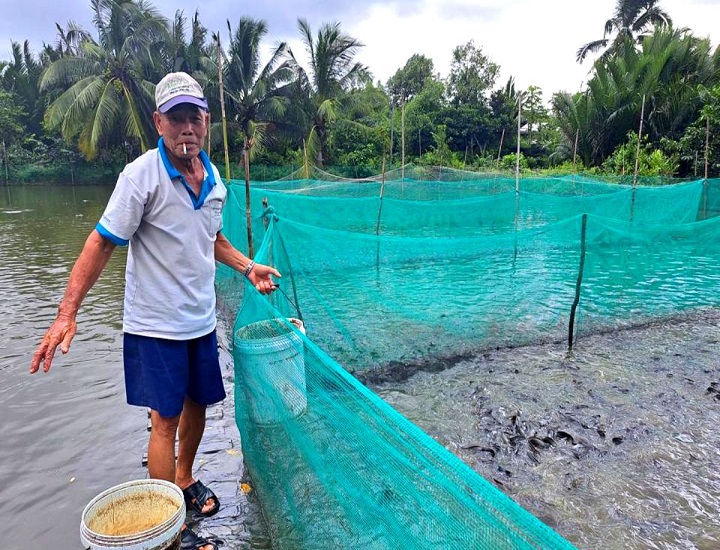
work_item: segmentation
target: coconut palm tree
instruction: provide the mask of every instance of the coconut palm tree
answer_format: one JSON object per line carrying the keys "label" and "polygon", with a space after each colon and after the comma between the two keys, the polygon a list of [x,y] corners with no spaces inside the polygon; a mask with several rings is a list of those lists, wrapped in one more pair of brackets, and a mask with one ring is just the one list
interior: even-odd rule
{"label": "coconut palm tree", "polygon": [[628,131],[638,131],[643,102],[645,103],[643,118],[646,134],[651,142],[659,143],[662,138],[678,139],[688,124],[697,118],[702,103],[697,87],[714,85],[720,80],[719,57],[712,50],[709,40],[696,38],[687,29],[657,28],[643,41],[640,49],[631,48],[602,62],[596,62],[585,93],[576,95],[571,101],[569,96],[554,98],[553,105],[558,115],[559,124],[566,139],[571,140],[576,131],[580,131],[580,146],[585,160],[587,151],[592,162],[598,166],[619,145],[625,142]]}
{"label": "coconut palm tree", "polygon": [[261,67],[261,40],[268,33],[265,21],[242,17],[234,34],[229,20],[227,23],[230,39],[229,47],[225,59],[223,77],[225,93],[228,100],[227,108],[229,122],[241,132],[244,143],[244,151],[249,155],[257,147],[261,148],[269,142],[270,137],[269,129],[274,125],[279,124],[285,112],[287,104],[287,87],[293,76],[286,43],[282,43],[275,47],[270,58],[265,65]]}
{"label": "coconut palm tree", "polygon": [[274,49],[268,62],[262,67],[260,49],[261,41],[267,32],[266,22],[248,17],[241,17],[234,34],[229,19],[227,23],[230,38],[229,47],[223,61],[223,89],[227,104],[227,115],[229,130],[240,134],[243,142],[243,160],[246,188],[246,207],[249,256],[253,256],[250,203],[250,160],[254,152],[268,144],[271,136],[269,130],[281,120],[286,108],[288,92],[284,89],[293,77],[285,43],[281,43]]}
{"label": "coconut palm tree", "polygon": [[88,160],[94,158],[107,143],[127,143],[143,152],[154,143],[156,136],[151,114],[154,109],[154,84],[162,74],[161,45],[168,42],[168,22],[151,5],[142,0],[91,0],[91,6],[94,12],[94,23],[98,32],[98,42],[89,39],[82,42],[77,55],[64,57],[52,63],[44,72],[40,81],[41,91],[59,89],[63,91],[46,110],[45,121],[50,128],[58,129],[67,141],[78,139],[78,147]]}
{"label": "coconut palm tree", "polygon": [[208,30],[199,20],[199,11],[196,11],[190,23],[190,41],[186,42],[187,28],[187,19],[182,10],[177,10],[170,27],[166,42],[161,50],[162,64],[166,72],[172,72],[181,71],[193,75],[200,73],[204,75],[204,71],[211,59],[211,48],[207,45]]}
{"label": "coconut palm tree", "polygon": [[29,46],[29,42],[25,40],[22,46],[16,42],[11,42],[12,58],[0,72],[0,87],[13,94],[24,110],[27,130],[31,133],[38,134],[42,133],[42,116],[43,108],[42,99],[38,91],[38,83],[42,70],[42,65],[34,56]]}
{"label": "coconut palm tree", "polygon": [[[672,21],[669,15],[658,6],[659,0],[617,0],[613,17],[606,21],[602,39],[592,41],[582,46],[577,52],[577,61],[581,63],[590,52],[594,53],[606,48],[605,57],[618,52],[629,44],[640,43],[646,32],[656,26],[672,26]],[[615,35],[614,40],[610,40],[611,35]]]}
{"label": "coconut palm tree", "polygon": [[74,21],[68,21],[66,30],[56,22],[57,34],[56,44],[54,49],[60,57],[69,56],[78,56],[80,52],[79,46],[85,41],[91,38],[91,34]]}
{"label": "coconut palm tree", "polygon": [[309,22],[303,19],[298,19],[298,27],[309,58],[310,72],[305,71],[290,51],[293,65],[297,73],[297,82],[300,93],[299,100],[303,102],[309,128],[306,144],[308,157],[315,158],[318,164],[322,165],[326,157],[326,144],[328,128],[337,116],[340,103],[345,97],[346,92],[370,80],[370,73],[364,65],[353,60],[357,52],[363,45],[360,41],[342,32],[339,23],[324,24],[314,38]]}

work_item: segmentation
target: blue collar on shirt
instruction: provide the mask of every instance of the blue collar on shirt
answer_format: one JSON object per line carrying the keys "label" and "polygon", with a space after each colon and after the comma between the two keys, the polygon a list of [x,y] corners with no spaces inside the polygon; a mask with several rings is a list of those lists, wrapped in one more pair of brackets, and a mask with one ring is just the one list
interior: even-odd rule
{"label": "blue collar on shirt", "polygon": [[206,176],[205,177],[202,184],[200,195],[196,196],[194,192],[184,177],[175,167],[169,159],[164,145],[164,141],[161,136],[158,142],[158,149],[164,165],[171,180],[179,178],[188,192],[195,210],[199,210],[203,204],[208,195],[216,184],[214,173],[210,160],[206,153],[201,149],[199,154],[199,158],[203,165]]}

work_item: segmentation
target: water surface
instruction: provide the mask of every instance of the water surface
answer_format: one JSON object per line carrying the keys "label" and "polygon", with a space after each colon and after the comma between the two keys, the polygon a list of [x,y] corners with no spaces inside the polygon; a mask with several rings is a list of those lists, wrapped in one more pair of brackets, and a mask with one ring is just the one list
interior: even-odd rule
{"label": "water surface", "polygon": [[600,550],[720,549],[720,403],[720,311],[708,310],[668,322],[582,338],[571,356],[564,343],[492,351],[440,372],[419,372],[405,381],[377,385],[373,388],[385,400],[527,509],[580,548]]}
{"label": "water surface", "polygon": [[72,266],[86,238],[98,220],[113,187],[12,186],[0,190],[0,333],[0,412],[2,437],[0,447],[0,515],[4,522],[0,534],[1,548],[79,548],[80,515],[85,505],[102,490],[124,481],[147,476],[141,461],[147,438],[145,411],[125,404],[121,344],[122,297],[124,286],[124,250],[118,249],[94,288],[89,293],[78,316],[78,332],[68,355],[57,354],[51,372],[29,375],[30,357],[54,317]]}

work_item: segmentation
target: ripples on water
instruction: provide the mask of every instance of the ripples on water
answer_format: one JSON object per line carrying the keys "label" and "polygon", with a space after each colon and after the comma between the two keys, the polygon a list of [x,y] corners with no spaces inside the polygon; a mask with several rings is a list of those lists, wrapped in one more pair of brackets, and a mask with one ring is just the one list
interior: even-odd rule
{"label": "ripples on water", "polygon": [[125,405],[120,331],[124,270],[124,250],[118,250],[95,287],[89,293],[78,317],[79,328],[68,356],[57,354],[50,373],[27,374],[33,351],[53,319],[74,260],[99,217],[112,187],[13,187],[0,195],[0,325],[4,337],[0,343],[0,415],[2,419],[2,444],[0,448],[0,515],[3,519],[0,541],[2,548],[78,548],[80,513],[90,499],[111,485],[146,475],[140,461],[146,444],[145,412]]}
{"label": "ripples on water", "polygon": [[573,356],[567,357],[564,345],[531,346],[488,353],[439,373],[420,372],[401,384],[384,384],[373,388],[384,399],[526,508],[581,548],[602,550],[720,548],[720,471],[719,396],[720,312],[710,311],[672,322],[582,338]]}

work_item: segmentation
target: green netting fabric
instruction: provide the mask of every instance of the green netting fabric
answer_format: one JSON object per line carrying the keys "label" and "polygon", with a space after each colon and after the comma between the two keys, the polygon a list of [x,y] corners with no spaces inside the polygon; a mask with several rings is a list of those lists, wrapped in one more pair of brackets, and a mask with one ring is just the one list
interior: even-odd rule
{"label": "green netting fabric", "polygon": [[[605,185],[602,193],[578,195],[558,195],[547,192],[514,191],[492,194],[481,193],[471,188],[444,190],[444,199],[427,200],[427,195],[440,196],[436,186],[405,183],[419,199],[405,199],[375,196],[320,196],[255,188],[251,190],[252,203],[258,212],[264,198],[282,218],[325,228],[382,235],[421,236],[455,236],[506,233],[512,230],[539,226],[587,212],[610,218],[637,222],[660,223],[680,223],[695,221],[703,192],[703,181],[658,188],[627,188],[612,186],[610,192]],[[232,184],[230,200],[239,208],[244,209],[245,193],[241,187]],[[364,189],[373,184],[362,183]],[[456,198],[456,194],[464,194],[464,198]],[[523,181],[523,188],[532,187]]]}
{"label": "green netting fabric", "polygon": [[[575,341],[584,334],[676,315],[687,310],[720,306],[720,218],[714,217],[720,204],[717,180],[638,188],[576,178],[560,178],[532,183],[521,180],[519,193],[490,191],[476,180],[398,182],[412,198],[363,195],[373,181],[339,182],[341,195],[298,192],[300,187],[252,189],[252,211],[260,212],[263,198],[270,206],[252,221],[258,260],[276,265],[283,274],[280,290],[267,299],[247,288],[234,327],[237,420],[248,465],[266,511],[274,540],[280,548],[571,548],[570,544],[522,509],[375,396],[354,378],[436,365],[498,346],[558,340]],[[223,231],[238,247],[247,242],[243,186],[230,185]],[[221,269],[218,282],[228,303],[239,303],[240,279]],[[305,181],[303,190],[327,186],[327,182]],[[306,335],[288,321],[301,318]]]}
{"label": "green netting fabric", "polygon": [[[314,343],[317,327],[308,323],[305,337],[291,299],[279,293],[269,300],[247,287],[233,332],[236,420],[241,433],[245,462],[260,497],[275,548],[327,549],[332,548],[375,549],[570,549],[574,547],[518,505],[378,398]],[[274,228],[271,221],[267,239],[256,257],[262,262],[272,254]],[[243,283],[225,279],[226,289]]]}

